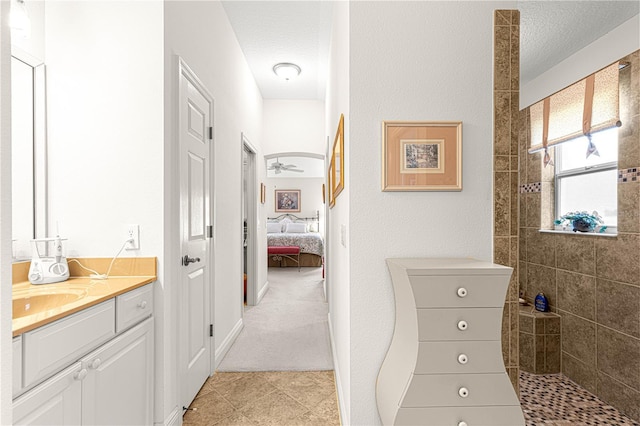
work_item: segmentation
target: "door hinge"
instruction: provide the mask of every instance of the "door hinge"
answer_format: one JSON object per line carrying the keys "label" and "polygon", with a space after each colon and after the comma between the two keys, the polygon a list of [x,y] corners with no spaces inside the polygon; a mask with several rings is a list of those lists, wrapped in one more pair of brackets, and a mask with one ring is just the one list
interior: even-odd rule
{"label": "door hinge", "polygon": [[212,140],[213,140],[213,127],[209,127],[209,139]]}
{"label": "door hinge", "polygon": [[213,238],[213,226],[208,224],[206,232],[206,237],[209,238]]}
{"label": "door hinge", "polygon": [[210,337],[213,337],[213,324],[210,324],[209,333]]}

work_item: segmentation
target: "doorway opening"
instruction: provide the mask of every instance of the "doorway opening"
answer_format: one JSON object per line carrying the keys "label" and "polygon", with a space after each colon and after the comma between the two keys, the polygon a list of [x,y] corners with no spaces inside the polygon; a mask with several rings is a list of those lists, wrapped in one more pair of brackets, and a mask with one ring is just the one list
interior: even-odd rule
{"label": "doorway opening", "polygon": [[242,281],[243,303],[249,306],[254,306],[259,302],[258,295],[256,272],[257,271],[256,264],[257,260],[256,253],[257,246],[256,242],[257,232],[257,205],[258,201],[256,185],[256,150],[243,133],[242,135],[242,144],[243,148],[242,157],[242,213],[243,217],[242,226]]}

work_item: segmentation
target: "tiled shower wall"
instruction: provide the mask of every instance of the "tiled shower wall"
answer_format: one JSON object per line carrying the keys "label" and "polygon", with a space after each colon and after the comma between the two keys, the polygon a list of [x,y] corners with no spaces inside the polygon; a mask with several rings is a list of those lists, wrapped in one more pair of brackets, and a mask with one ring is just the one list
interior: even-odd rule
{"label": "tiled shower wall", "polygon": [[505,302],[502,326],[502,343],[504,363],[514,388],[519,393],[518,326],[518,184],[519,74],[519,10],[496,10],[494,16],[494,175],[494,262],[514,268]]}
{"label": "tiled shower wall", "polygon": [[620,101],[622,126],[619,130],[618,237],[543,233],[538,229],[551,229],[553,219],[553,167],[542,168],[541,154],[527,154],[528,134],[527,109],[520,113],[519,151],[520,159],[520,236],[519,263],[520,288],[530,302],[540,292],[544,292],[550,301],[551,310],[561,315],[561,371],[571,379],[636,420],[640,420],[640,181],[637,173],[640,168],[640,51],[620,60],[631,64],[620,72]]}

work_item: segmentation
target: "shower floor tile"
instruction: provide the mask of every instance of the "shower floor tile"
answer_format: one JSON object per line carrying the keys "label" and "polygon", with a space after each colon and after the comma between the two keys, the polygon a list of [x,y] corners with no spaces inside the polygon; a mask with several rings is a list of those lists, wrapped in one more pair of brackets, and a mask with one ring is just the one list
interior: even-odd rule
{"label": "shower floor tile", "polygon": [[621,426],[625,425],[640,426],[640,423],[634,421],[583,388],[579,386],[562,374],[536,375],[520,371],[520,398],[527,426],[549,425],[558,426],[589,426],[610,425]]}

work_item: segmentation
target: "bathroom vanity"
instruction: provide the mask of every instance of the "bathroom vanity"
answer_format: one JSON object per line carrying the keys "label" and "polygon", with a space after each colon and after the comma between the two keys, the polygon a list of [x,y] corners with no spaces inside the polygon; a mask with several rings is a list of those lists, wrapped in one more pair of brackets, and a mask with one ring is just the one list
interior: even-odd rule
{"label": "bathroom vanity", "polygon": [[434,259],[387,259],[395,295],[395,326],[391,344],[378,376],[376,394],[379,413],[384,425],[446,425],[459,426],[476,425],[513,426],[525,424],[518,398],[506,373],[502,357],[501,333],[503,305],[512,270],[511,268],[471,259]]}
{"label": "bathroom vanity", "polygon": [[[31,305],[21,299],[32,300],[37,304],[39,299],[50,301],[60,300],[60,307],[47,307],[42,311],[14,319],[13,360],[13,417],[15,425],[46,424],[66,425],[125,424],[148,425],[153,424],[153,379],[154,375],[153,316],[153,282],[156,276],[110,278],[106,280],[72,279],[57,287],[32,286],[30,299],[14,287],[14,306]],[[84,288],[86,293],[70,302],[68,297],[55,296],[73,294],[71,290],[80,291]],[[43,291],[51,297],[39,297]]]}

